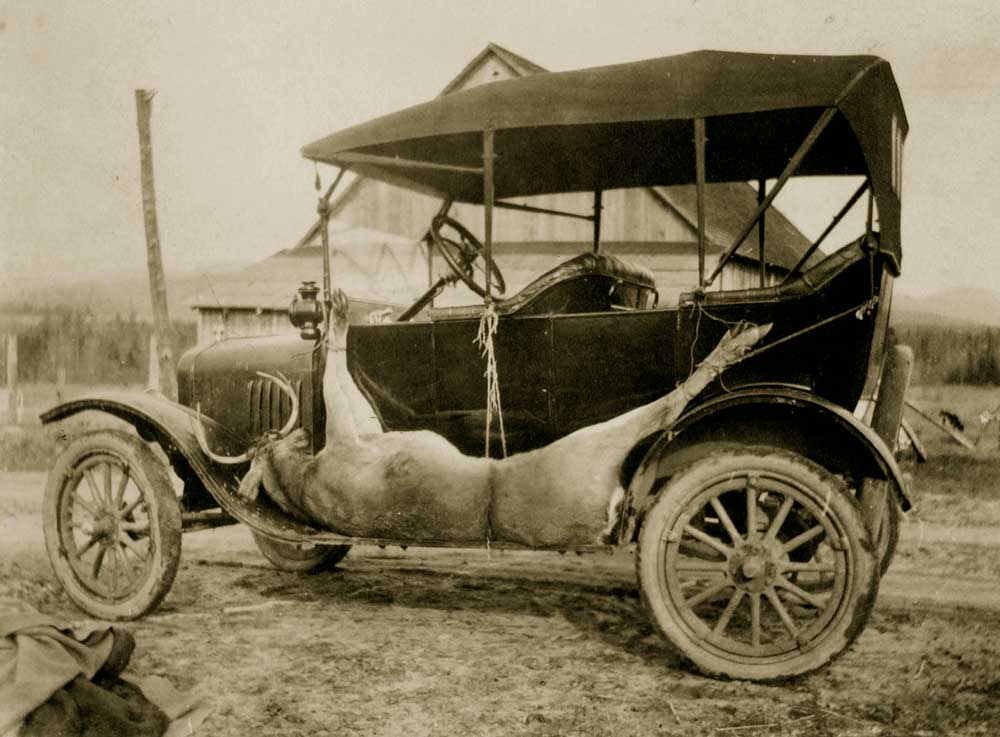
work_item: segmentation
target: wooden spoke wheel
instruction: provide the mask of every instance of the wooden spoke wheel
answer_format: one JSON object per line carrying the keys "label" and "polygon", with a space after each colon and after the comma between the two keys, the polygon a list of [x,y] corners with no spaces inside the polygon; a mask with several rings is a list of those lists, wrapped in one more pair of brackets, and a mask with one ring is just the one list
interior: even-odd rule
{"label": "wooden spoke wheel", "polygon": [[771,448],[749,448],[715,453],[681,470],[664,486],[643,522],[638,545],[637,571],[644,602],[666,639],[703,673],[741,679],[772,680],[796,676],[822,667],[842,653],[862,630],[874,602],[878,583],[878,562],[855,500],[831,474],[801,456]]}
{"label": "wooden spoke wheel", "polygon": [[181,547],[181,515],[178,501],[164,465],[142,441],[123,432],[107,430],[87,434],[73,441],[57,459],[48,477],[43,505],[43,525],[47,550],[54,572],[72,600],[87,613],[102,619],[136,619],[153,610],[170,589],[178,567]]}
{"label": "wooden spoke wheel", "polygon": [[280,570],[294,572],[306,572],[321,568],[332,568],[344,559],[350,550],[351,545],[319,545],[307,543],[293,543],[278,540],[252,530],[252,534],[257,547],[267,560]]}

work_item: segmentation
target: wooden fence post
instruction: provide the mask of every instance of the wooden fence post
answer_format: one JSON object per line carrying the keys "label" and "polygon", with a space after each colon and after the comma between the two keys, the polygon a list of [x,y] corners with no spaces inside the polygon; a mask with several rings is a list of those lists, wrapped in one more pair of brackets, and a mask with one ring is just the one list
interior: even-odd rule
{"label": "wooden fence post", "polygon": [[57,377],[56,386],[57,402],[61,403],[65,400],[65,396],[67,376],[65,365],[60,364],[57,369]]}
{"label": "wooden fence post", "polygon": [[154,90],[135,90],[135,98],[140,148],[140,163],[143,207],[147,248],[147,264],[149,273],[154,329],[157,338],[158,378],[157,388],[169,399],[177,401],[176,367],[172,350],[166,288],[159,237],[156,207],[150,123]]}
{"label": "wooden fence post", "polygon": [[19,424],[21,411],[19,401],[18,372],[18,347],[17,334],[10,334],[6,336],[7,352],[6,370],[7,378],[7,405],[5,409],[7,414],[7,423],[12,424]]}
{"label": "wooden fence post", "polygon": [[149,343],[148,372],[146,388],[153,389],[160,389],[160,364],[158,352],[158,343],[156,334],[152,333],[149,338]]}

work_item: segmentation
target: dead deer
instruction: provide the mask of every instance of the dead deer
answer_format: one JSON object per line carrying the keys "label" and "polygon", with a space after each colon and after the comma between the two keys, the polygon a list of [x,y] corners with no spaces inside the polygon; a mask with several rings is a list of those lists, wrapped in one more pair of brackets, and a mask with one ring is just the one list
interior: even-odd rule
{"label": "dead deer", "polygon": [[[293,517],[347,536],[423,542],[474,543],[487,539],[536,547],[556,547],[606,542],[617,525],[624,493],[619,472],[626,456],[643,438],[673,425],[689,402],[728,366],[744,356],[771,327],[743,325],[731,329],[682,384],[663,397],[607,421],[578,430],[540,449],[499,459],[466,456],[443,437],[429,431],[383,432],[373,409],[351,378],[346,361],[347,299],[339,289],[335,297],[323,385],[327,420],[325,448],[314,456],[309,453],[309,437],[303,429],[288,432],[298,419],[295,412],[278,439],[264,438],[251,453],[235,459],[252,462],[237,491],[246,500],[254,500],[262,487],[275,503]],[[292,397],[294,393],[286,381],[269,376]],[[211,453],[216,461],[233,461]],[[210,453],[201,431],[202,448]]]}

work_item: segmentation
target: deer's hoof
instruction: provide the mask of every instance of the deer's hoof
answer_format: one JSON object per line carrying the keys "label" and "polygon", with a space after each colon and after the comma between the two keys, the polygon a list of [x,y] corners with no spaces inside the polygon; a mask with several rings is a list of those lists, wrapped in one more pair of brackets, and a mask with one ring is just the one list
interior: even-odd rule
{"label": "deer's hoof", "polygon": [[332,315],[335,320],[346,322],[348,317],[349,303],[347,296],[342,289],[338,288],[332,293]]}

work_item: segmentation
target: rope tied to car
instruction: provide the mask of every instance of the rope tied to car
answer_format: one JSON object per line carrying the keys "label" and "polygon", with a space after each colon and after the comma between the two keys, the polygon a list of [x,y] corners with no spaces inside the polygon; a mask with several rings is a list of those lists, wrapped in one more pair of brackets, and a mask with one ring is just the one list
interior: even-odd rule
{"label": "rope tied to car", "polygon": [[[868,299],[854,306],[824,318],[768,343],[751,350],[731,364],[730,367],[747,360],[826,325],[851,315],[857,319],[862,320],[872,313],[879,300],[878,295],[873,295]],[[727,320],[708,312],[700,302],[694,301],[696,318],[694,338],[691,342],[690,350],[691,362],[690,372],[693,373],[696,367],[694,359],[695,347],[698,340],[702,316],[723,324],[730,329],[748,321],[740,320]],[[722,371],[714,366],[705,366],[715,372],[715,377],[721,382]],[[729,390],[723,383],[722,388],[728,392]],[[697,365],[704,366],[705,361]]]}
{"label": "rope tied to car", "polygon": [[477,334],[475,341],[486,363],[484,374],[487,386],[485,441],[485,456],[490,457],[491,436],[494,414],[498,421],[501,446],[503,457],[507,457],[507,450],[499,384],[494,338],[498,330],[499,317],[493,300],[487,300],[485,308],[480,320]]}

